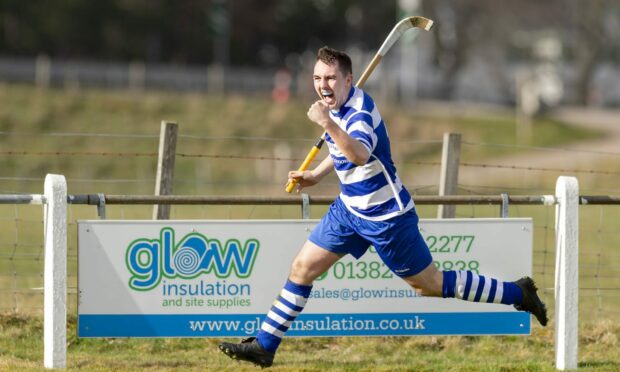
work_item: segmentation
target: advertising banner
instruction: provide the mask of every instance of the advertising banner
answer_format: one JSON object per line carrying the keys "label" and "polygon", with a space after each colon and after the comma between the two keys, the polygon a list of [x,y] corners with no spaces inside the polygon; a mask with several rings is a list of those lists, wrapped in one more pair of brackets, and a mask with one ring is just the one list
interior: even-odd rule
{"label": "advertising banner", "polygon": [[[243,337],[255,334],[287,278],[291,262],[318,221],[308,220],[145,221],[97,221],[78,221],[78,337]],[[315,282],[307,306],[291,327],[286,336],[472,335],[483,334],[530,334],[530,315],[505,305],[474,303],[452,299],[421,297],[401,279],[392,274],[371,247],[360,260],[346,255]],[[513,281],[532,272],[532,220],[525,218],[505,219],[466,219],[420,220],[420,229],[432,253],[435,264],[442,270],[468,270],[498,279]]]}

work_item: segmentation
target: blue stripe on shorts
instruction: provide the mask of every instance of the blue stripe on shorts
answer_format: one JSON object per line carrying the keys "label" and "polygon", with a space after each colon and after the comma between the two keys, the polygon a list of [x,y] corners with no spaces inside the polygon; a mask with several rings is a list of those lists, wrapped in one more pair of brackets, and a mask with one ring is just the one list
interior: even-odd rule
{"label": "blue stripe on shorts", "polygon": [[320,247],[338,254],[351,254],[358,260],[372,244],[375,248],[378,254],[385,264],[399,277],[407,277],[417,274],[432,263],[432,257],[418,226],[419,219],[414,210],[385,221],[373,221],[361,218],[352,214],[338,197],[309,236],[309,240]]}

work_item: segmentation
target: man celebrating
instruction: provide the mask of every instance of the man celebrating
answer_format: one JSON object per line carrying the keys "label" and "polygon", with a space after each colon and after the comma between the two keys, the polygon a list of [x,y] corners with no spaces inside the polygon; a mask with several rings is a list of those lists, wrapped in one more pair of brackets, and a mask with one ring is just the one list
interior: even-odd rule
{"label": "man celebrating", "polygon": [[294,259],[288,280],[265,318],[257,335],[244,340],[240,344],[222,343],[218,347],[231,358],[248,361],[263,367],[271,366],[277,349],[285,333],[304,307],[309,297],[313,281],[347,253],[359,259],[372,244],[378,254],[388,267],[423,296],[456,298],[468,301],[505,304],[533,314],[543,326],[547,323],[546,308],[537,295],[537,289],[532,279],[525,277],[514,282],[505,282],[468,271],[440,271],[436,268],[424,239],[419,232],[418,219],[411,196],[401,182],[391,158],[390,144],[386,127],[372,98],[360,89],[353,87],[352,66],[350,58],[342,52],[324,46],[318,52],[313,74],[314,86],[320,99],[311,105],[307,116],[324,129],[330,154],[313,171],[289,171],[289,181],[297,181],[299,190],[316,184],[334,169],[337,173],[341,186],[341,192]]}

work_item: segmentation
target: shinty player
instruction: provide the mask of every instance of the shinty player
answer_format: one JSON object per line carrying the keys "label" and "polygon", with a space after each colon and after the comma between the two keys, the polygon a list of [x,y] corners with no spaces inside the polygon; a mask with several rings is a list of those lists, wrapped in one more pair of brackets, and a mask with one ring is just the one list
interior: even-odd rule
{"label": "shinty player", "polygon": [[310,120],[323,128],[330,154],[313,170],[289,172],[289,181],[298,181],[298,190],[315,185],[335,169],[341,185],[341,192],[309,237],[293,261],[288,279],[265,318],[257,335],[235,343],[222,342],[218,348],[233,359],[248,361],[263,367],[271,366],[277,349],[285,333],[307,303],[313,281],[347,253],[359,259],[371,244],[388,267],[423,296],[454,298],[475,302],[497,303],[512,305],[519,310],[532,313],[544,327],[547,323],[546,307],[537,295],[537,289],[531,277],[524,277],[514,282],[507,282],[477,274],[471,271],[440,271],[435,266],[428,248],[419,231],[418,219],[412,198],[399,179],[391,157],[390,144],[386,127],[372,98],[362,90],[353,86],[352,66],[350,58],[343,52],[324,47],[318,51],[313,73],[314,87],[320,99],[311,105],[307,114]]}

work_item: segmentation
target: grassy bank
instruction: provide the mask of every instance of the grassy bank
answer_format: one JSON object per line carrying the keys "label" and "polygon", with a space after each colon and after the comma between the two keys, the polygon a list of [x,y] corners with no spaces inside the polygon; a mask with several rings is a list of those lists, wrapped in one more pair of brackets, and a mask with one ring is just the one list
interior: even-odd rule
{"label": "grassy bank", "polygon": [[[164,93],[134,93],[118,91],[76,90],[39,90],[29,86],[0,85],[0,143],[3,168],[0,174],[0,192],[40,192],[40,180],[48,173],[64,174],[68,178],[70,193],[105,193],[124,194],[153,193],[159,132],[162,119],[176,121],[180,124],[174,187],[175,192],[181,194],[280,194],[287,169],[296,168],[321,132],[319,127],[305,117],[310,100],[293,100],[286,104],[276,104],[266,97],[220,96]],[[440,115],[420,107],[409,109],[379,103],[393,143],[394,159],[405,179],[414,181],[421,162],[440,162],[442,134],[446,132],[461,132],[463,140],[472,143],[517,144],[516,125],[511,111],[473,116],[450,112]],[[533,123],[533,134],[529,141],[520,144],[530,146],[556,146],[598,136],[596,132],[579,129],[554,121],[543,119]],[[468,145],[461,156],[463,162],[499,157],[528,150],[516,147]],[[330,178],[315,193],[334,193],[337,186],[335,179]],[[420,185],[408,184],[412,189]]]}

